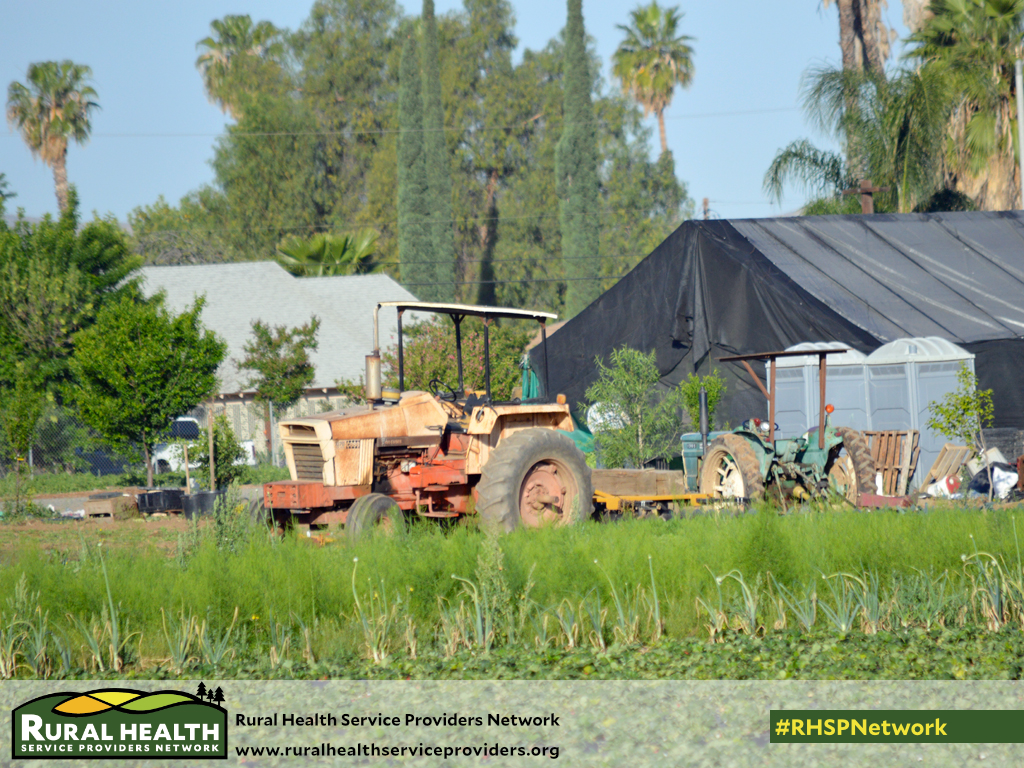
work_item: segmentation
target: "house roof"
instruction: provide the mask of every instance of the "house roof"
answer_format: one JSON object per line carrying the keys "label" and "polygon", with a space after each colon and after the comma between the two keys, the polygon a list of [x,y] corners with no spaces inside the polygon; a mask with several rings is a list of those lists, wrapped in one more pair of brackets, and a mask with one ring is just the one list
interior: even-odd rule
{"label": "house roof", "polygon": [[[416,297],[387,275],[380,274],[331,277],[294,277],[275,262],[245,262],[239,263],[177,266],[152,266],[141,269],[143,291],[148,295],[164,290],[167,308],[179,313],[201,295],[206,297],[202,322],[228,343],[227,355],[218,372],[222,393],[247,391],[248,372],[239,373],[236,363],[244,357],[243,345],[251,339],[251,324],[258,319],[272,326],[296,326],[307,322],[313,314],[321,320],[317,349],[311,356],[317,373],[312,388],[330,388],[340,379],[358,379],[364,370],[364,358],[373,348],[373,310],[380,301],[417,301]],[[383,349],[397,343],[397,321],[391,312],[381,316],[380,341]]]}

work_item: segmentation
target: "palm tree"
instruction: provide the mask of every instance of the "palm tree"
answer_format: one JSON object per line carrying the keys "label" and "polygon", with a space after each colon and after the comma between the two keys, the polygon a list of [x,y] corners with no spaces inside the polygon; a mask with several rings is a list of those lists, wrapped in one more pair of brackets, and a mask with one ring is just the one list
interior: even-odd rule
{"label": "palm tree", "polygon": [[676,86],[688,87],[693,77],[693,50],[688,42],[694,38],[678,34],[678,27],[683,14],[676,8],[663,9],[653,0],[650,5],[638,7],[630,13],[631,25],[616,25],[627,34],[613,55],[613,73],[621,80],[623,92],[631,96],[643,107],[645,116],[654,113],[658,120],[662,155],[668,152],[664,118],[664,112],[671,102]]}
{"label": "palm tree", "polygon": [[280,31],[270,21],[261,21],[254,25],[250,16],[246,15],[227,15],[221,20],[211,21],[211,27],[215,35],[207,37],[197,43],[197,48],[205,49],[197,59],[196,64],[202,74],[208,98],[237,120],[240,115],[240,107],[233,77],[237,73],[238,65],[242,60],[271,61],[281,53],[283,47],[279,39]]}
{"label": "palm tree", "polygon": [[845,158],[835,153],[818,150],[805,140],[792,143],[777,154],[764,179],[765,190],[776,201],[780,200],[784,183],[790,180],[800,181],[814,195],[821,197],[836,196],[862,178],[869,178],[876,184],[889,187],[889,192],[881,198],[882,208],[910,213],[942,188],[941,160],[950,101],[948,80],[938,71],[925,68],[918,70],[900,70],[886,79],[868,71],[825,68],[811,71],[806,78],[804,92],[805,109],[815,126],[844,144]]}
{"label": "palm tree", "polygon": [[1000,210],[1020,207],[1020,189],[1015,151],[1017,130],[1015,117],[1014,60],[1024,55],[1024,0],[934,0],[929,7],[931,15],[909,39],[918,46],[907,55],[923,70],[932,70],[946,77],[955,100],[947,125],[948,145],[944,160],[945,184],[969,195],[982,210]]}
{"label": "palm tree", "polygon": [[838,8],[840,31],[840,44],[844,70],[862,70],[866,68],[877,76],[884,76],[885,63],[890,51],[889,30],[882,17],[882,7],[886,4],[884,0],[823,0],[823,4],[826,8],[834,2]]}
{"label": "palm tree", "polygon": [[301,277],[317,277],[373,273],[381,270],[382,266],[373,264],[371,258],[376,250],[377,233],[370,230],[364,230],[354,235],[335,235],[328,233],[318,233],[309,238],[293,237],[285,239],[278,247],[278,263],[292,274]]}
{"label": "palm tree", "polygon": [[6,114],[10,125],[18,129],[33,155],[41,158],[53,171],[57,199],[61,213],[67,208],[68,190],[66,163],[68,139],[84,144],[91,130],[90,113],[98,107],[96,91],[87,83],[93,73],[89,67],[66,60],[60,62],[48,61],[30,65],[27,74],[27,85],[14,81],[9,86]]}

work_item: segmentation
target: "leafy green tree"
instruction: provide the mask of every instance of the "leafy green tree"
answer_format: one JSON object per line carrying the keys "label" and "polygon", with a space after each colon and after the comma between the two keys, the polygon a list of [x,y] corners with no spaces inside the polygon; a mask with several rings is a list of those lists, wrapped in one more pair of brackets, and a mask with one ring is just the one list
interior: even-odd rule
{"label": "leafy green tree", "polygon": [[272,327],[259,320],[252,322],[252,339],[243,345],[244,359],[236,364],[239,371],[251,371],[247,385],[256,390],[256,400],[264,405],[265,411],[267,450],[269,456],[272,452],[270,425],[271,420],[270,407],[284,409],[298,401],[304,391],[315,379],[315,368],[308,354],[317,349],[318,342],[316,337],[321,321],[314,315],[308,323],[292,328],[281,326]]}
{"label": "leafy green tree", "polygon": [[64,212],[68,206],[68,186],[66,164],[68,140],[84,145],[91,131],[91,112],[98,107],[96,91],[87,83],[93,73],[89,67],[65,60],[60,62],[50,61],[31,64],[27,72],[27,85],[14,81],[9,86],[6,112],[9,123],[18,129],[33,155],[41,158],[45,164],[52,168],[59,211]]}
{"label": "leafy green tree", "polygon": [[278,262],[292,274],[300,277],[363,274],[379,271],[379,267],[373,264],[377,234],[369,229],[355,234],[334,235],[329,233],[318,234],[309,238],[293,237],[287,238],[278,245]]}
{"label": "leafy green tree", "polygon": [[[440,85],[443,133],[450,167],[451,215],[422,214],[428,228],[442,218],[452,222],[456,299],[564,311],[566,290],[565,265],[590,266],[597,293],[605,289],[675,228],[691,205],[669,162],[649,160],[652,131],[644,125],[641,109],[618,91],[603,94],[595,52],[586,51],[597,141],[600,230],[597,250],[563,263],[555,153],[563,131],[565,44],[557,37],[540,51],[525,50],[517,64],[514,14],[509,0],[466,0],[462,10],[435,16],[439,77],[429,74],[429,7],[424,16],[419,64],[424,100],[431,101],[430,86]],[[401,277],[398,242],[399,92],[402,48],[414,20],[401,20],[393,0],[317,0],[298,32],[282,33],[285,85],[246,81],[243,96],[253,103],[217,143],[214,152],[214,183],[194,191],[174,206],[141,208],[133,246],[150,264],[274,258],[282,238],[371,228],[379,233],[373,261],[393,276]],[[438,266],[431,234],[427,269]],[[442,131],[424,130],[423,139],[440,138]],[[446,282],[434,275],[417,282]],[[428,204],[440,198],[428,192]]]}
{"label": "leafy green tree", "polygon": [[[247,457],[244,448],[238,441],[225,415],[221,414],[213,419],[214,438],[213,442],[215,482],[216,488],[210,490],[225,488],[238,481],[246,471],[245,461]],[[209,428],[200,431],[200,436],[189,448],[190,459],[198,464],[198,471],[195,476],[201,478],[209,478],[210,461],[209,452]]]}
{"label": "leafy green tree", "polygon": [[566,43],[564,69],[564,125],[557,149],[556,164],[557,191],[561,202],[562,254],[566,284],[565,310],[568,317],[576,316],[602,292],[598,280],[598,264],[594,259],[599,255],[601,215],[599,195],[597,140],[597,127],[590,96],[593,80],[586,51],[581,0],[568,0],[568,20],[565,32]]}
{"label": "leafy green tree", "polygon": [[[282,69],[277,60],[285,50],[280,38],[281,33],[269,20],[253,24],[251,17],[246,15],[229,15],[210,23],[213,34],[198,42],[196,47],[203,50],[195,64],[202,74],[205,89],[210,100],[236,119],[240,117],[247,94],[254,90],[266,88],[266,82],[282,78]],[[258,80],[265,81],[257,86]]]}
{"label": "leafy green tree", "polygon": [[[409,326],[403,332],[405,390],[428,391],[430,380],[438,379],[454,389],[458,387],[458,376],[454,325],[448,317]],[[521,324],[509,322],[500,324],[492,324],[489,330],[489,346],[491,358],[491,378],[492,398],[496,400],[510,400],[515,387],[521,383],[520,362],[525,348],[535,331]],[[479,318],[468,318],[462,322],[461,334],[465,390],[485,391],[485,379],[483,327]],[[397,388],[398,382],[397,348],[391,348],[382,353],[383,374],[389,386]]]}
{"label": "leafy green tree", "polygon": [[399,251],[402,283],[412,288],[415,294],[426,300],[434,300],[439,294],[434,278],[433,249],[431,241],[429,191],[424,155],[423,116],[418,51],[415,35],[410,31],[403,46],[401,62],[401,85],[399,93],[399,118],[400,122],[398,176]]}
{"label": "leafy green tree", "polygon": [[468,284],[464,293],[471,300],[487,305],[495,305],[500,288],[496,262],[500,239],[507,230],[502,225],[501,201],[511,179],[523,170],[537,115],[535,100],[529,92],[531,85],[516,68],[512,56],[518,41],[513,33],[516,20],[508,0],[468,0],[465,4],[465,26],[454,44],[455,91],[452,96],[454,118],[461,140],[455,149],[462,175],[456,182],[455,198],[461,203],[460,229],[461,251],[474,257],[464,258],[461,271]]}
{"label": "leafy green tree", "polygon": [[10,186],[5,174],[0,172],[0,215],[2,215],[5,209],[5,202],[17,196],[14,192],[10,191]]}
{"label": "leafy green tree", "polygon": [[0,353],[0,387],[13,380],[8,375],[8,366],[23,362],[38,375],[44,388],[67,379],[67,361],[72,351],[74,334],[92,323],[103,305],[124,295],[133,296],[138,292],[133,274],[140,264],[140,259],[130,253],[122,231],[112,219],[92,221],[80,226],[75,188],[70,187],[67,206],[57,221],[47,217],[35,225],[20,217],[11,228],[0,222]]}
{"label": "leafy green tree", "polygon": [[217,147],[211,164],[217,176],[217,187],[200,191],[198,203],[210,216],[210,226],[223,230],[217,236],[224,239],[237,260],[258,258],[273,259],[281,238],[298,233],[313,233],[327,228],[327,221],[317,203],[316,159],[318,138],[310,134],[311,115],[291,98],[254,93],[250,98],[253,108],[244,110],[236,125],[230,126]]}
{"label": "leafy green tree", "polygon": [[939,432],[949,439],[959,441],[981,455],[985,449],[983,429],[991,426],[994,418],[994,408],[992,400],[992,390],[978,390],[976,375],[962,362],[957,372],[957,389],[945,394],[941,400],[929,403],[927,407],[929,417],[927,428]]}
{"label": "leafy green tree", "polygon": [[211,221],[209,214],[188,197],[182,200],[179,208],[172,207],[161,195],[152,205],[138,206],[127,215],[131,233],[129,241],[132,251],[143,259],[146,264],[163,266],[225,262],[232,253],[216,223]]}
{"label": "leafy green tree", "polygon": [[12,383],[5,387],[0,387],[0,424],[3,428],[6,445],[10,447],[15,459],[23,458],[27,456],[37,432],[37,427],[46,402],[45,389],[37,374],[22,362],[14,371]]}
{"label": "leafy green tree", "polygon": [[431,234],[433,273],[432,281],[437,284],[432,292],[435,299],[448,302],[455,298],[455,254],[453,233],[451,163],[444,131],[444,107],[442,98],[437,26],[433,0],[424,0],[422,13],[423,31],[423,46],[421,51],[423,84],[423,149]]}
{"label": "leafy green tree", "polygon": [[599,453],[606,466],[641,468],[654,459],[670,457],[677,449],[681,428],[679,413],[685,402],[683,389],[678,387],[663,394],[658,394],[657,387],[660,378],[654,353],[647,354],[628,347],[623,347],[612,352],[607,365],[597,357],[598,379],[585,392],[586,406],[592,409],[597,417],[591,425]]}
{"label": "leafy green tree", "polygon": [[657,117],[662,154],[668,153],[664,116],[664,111],[670,105],[676,86],[689,87],[693,77],[693,50],[689,43],[693,38],[679,33],[678,27],[683,15],[675,8],[663,9],[653,0],[649,5],[639,7],[630,13],[630,25],[616,25],[626,36],[613,55],[613,72],[621,81],[623,90],[643,107],[645,116],[653,113]]}
{"label": "leafy green tree", "polygon": [[299,90],[296,101],[308,116],[304,130],[319,132],[313,143],[314,151],[307,180],[313,215],[321,229],[349,230],[355,228],[373,228],[381,234],[381,257],[397,265],[396,240],[396,164],[397,96],[402,38],[397,29],[400,15],[395,0],[315,0],[307,20],[289,41],[299,70],[295,75]]}
{"label": "leafy green tree", "polygon": [[690,421],[690,428],[694,430],[698,429],[700,424],[700,389],[704,388],[707,398],[708,420],[709,430],[715,430],[715,413],[717,406],[727,389],[727,383],[715,369],[711,374],[702,377],[692,373],[679,386],[682,393],[683,405]]}
{"label": "leafy green tree", "polygon": [[95,324],[75,335],[75,350],[70,362],[74,380],[66,389],[67,396],[77,407],[83,421],[101,435],[105,443],[116,450],[126,450],[133,446],[140,448],[146,465],[148,486],[153,484],[152,450],[175,417],[190,410],[215,391],[217,384],[216,371],[226,352],[226,345],[212,332],[203,328],[200,317],[204,302],[201,298],[178,316],[163,307],[162,295],[143,303],[126,296],[115,302],[109,302],[100,310]]}

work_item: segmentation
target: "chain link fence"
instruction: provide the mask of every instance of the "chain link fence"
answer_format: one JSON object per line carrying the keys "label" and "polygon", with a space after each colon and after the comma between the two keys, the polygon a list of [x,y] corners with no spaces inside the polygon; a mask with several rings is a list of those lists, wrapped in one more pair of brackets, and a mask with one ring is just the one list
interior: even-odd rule
{"label": "chain link fence", "polygon": [[[44,412],[37,425],[35,438],[26,460],[34,474],[49,473],[108,475],[142,469],[143,463],[141,451],[119,453],[104,445],[99,436],[83,423],[74,410],[58,406],[50,406]],[[214,417],[225,416],[236,438],[244,448],[251,463],[284,466],[283,454],[277,434],[277,423],[280,419],[308,416],[343,407],[348,401],[336,394],[309,394],[281,414],[248,398],[217,398],[213,405]],[[0,429],[0,476],[15,470],[17,457]],[[208,402],[183,415],[196,419],[200,429],[206,429],[211,406]],[[268,451],[267,433],[272,437],[273,447]],[[271,429],[267,430],[268,411]]]}

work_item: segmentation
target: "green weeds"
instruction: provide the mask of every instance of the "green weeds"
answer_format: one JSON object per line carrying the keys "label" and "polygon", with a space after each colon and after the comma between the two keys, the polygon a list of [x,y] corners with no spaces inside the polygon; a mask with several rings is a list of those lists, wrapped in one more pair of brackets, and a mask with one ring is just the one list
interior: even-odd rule
{"label": "green weeds", "polygon": [[[1006,633],[1024,630],[1024,576],[1013,517],[990,512],[933,510],[927,514],[831,512],[783,517],[767,522],[756,515],[594,524],[526,531],[496,538],[471,530],[417,526],[409,536],[321,546],[300,537],[275,538],[235,499],[227,499],[204,525],[189,528],[174,559],[159,551],[79,544],[56,554],[18,546],[8,548],[0,565],[0,592],[9,596],[0,610],[0,677],[63,677],[81,675],[193,674],[199,670],[290,676],[357,662],[381,670],[477,659],[586,654],[607,658],[691,641],[728,649],[743,638],[828,638],[889,637],[915,632]],[[774,534],[785,538],[785,546],[769,543]]]}

